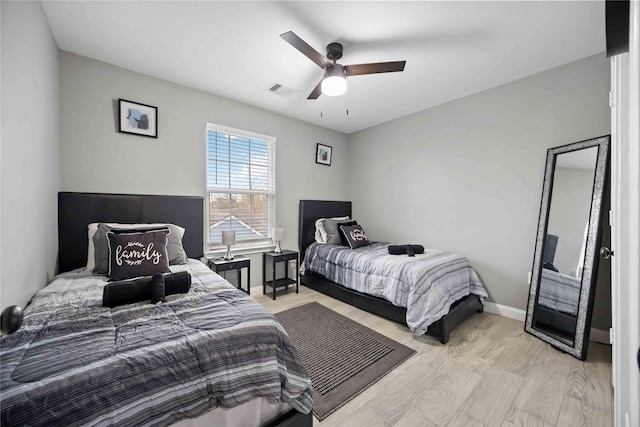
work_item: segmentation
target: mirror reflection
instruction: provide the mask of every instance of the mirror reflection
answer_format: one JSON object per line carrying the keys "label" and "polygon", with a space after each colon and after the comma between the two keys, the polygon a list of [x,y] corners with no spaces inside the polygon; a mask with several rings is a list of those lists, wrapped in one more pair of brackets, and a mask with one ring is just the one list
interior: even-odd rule
{"label": "mirror reflection", "polygon": [[538,298],[534,318],[534,327],[550,334],[570,345],[574,342],[576,331],[576,321],[579,304],[586,249],[594,180],[597,160],[598,147],[591,147],[571,152],[561,153],[556,158],[548,220],[547,231],[543,247],[543,255]]}

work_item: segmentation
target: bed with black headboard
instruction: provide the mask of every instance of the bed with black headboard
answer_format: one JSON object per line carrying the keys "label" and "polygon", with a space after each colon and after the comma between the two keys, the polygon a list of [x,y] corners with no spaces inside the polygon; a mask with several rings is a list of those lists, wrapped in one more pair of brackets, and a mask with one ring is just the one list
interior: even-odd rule
{"label": "bed with black headboard", "polygon": [[183,246],[189,258],[200,259],[203,255],[203,242],[204,210],[202,197],[186,196],[111,194],[71,192],[60,192],[58,198],[59,273],[70,271],[87,264],[87,225],[91,223],[107,222],[128,223],[173,223],[186,229],[183,239]]}
{"label": "bed with black headboard", "polygon": [[[60,192],[58,200],[59,245],[59,275],[35,296],[26,308],[22,327],[14,334],[0,337],[0,354],[3,364],[0,380],[0,424],[5,425],[190,425],[223,425],[312,426],[310,382],[295,348],[283,328],[264,307],[214,273],[198,260],[203,254],[203,197]],[[104,307],[102,298],[108,277],[87,272],[88,224],[100,222],[131,224],[172,223],[185,229],[182,244],[189,259],[187,264],[171,265],[171,271],[190,272],[191,284],[188,293],[169,295],[165,303],[154,305],[147,300],[115,307]]]}
{"label": "bed with black headboard", "polygon": [[[308,270],[300,276],[302,284],[306,286],[364,310],[406,325],[407,309],[393,304],[385,299],[362,293],[333,282],[322,276]],[[352,218],[352,202],[345,201],[301,200],[299,207],[299,247],[301,259],[303,258],[308,247],[315,242],[315,223],[318,218],[347,217]],[[448,342],[450,333],[460,324],[477,312],[483,312],[483,306],[478,295],[467,295],[453,304],[447,314],[439,320],[429,326],[428,333],[436,336],[444,345]]]}

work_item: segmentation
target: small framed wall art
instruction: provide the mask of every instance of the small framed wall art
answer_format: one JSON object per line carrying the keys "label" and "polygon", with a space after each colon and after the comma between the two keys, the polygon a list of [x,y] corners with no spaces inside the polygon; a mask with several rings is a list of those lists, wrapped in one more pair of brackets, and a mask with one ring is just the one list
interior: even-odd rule
{"label": "small framed wall art", "polygon": [[332,151],[332,147],[330,146],[317,143],[316,158],[316,163],[325,165],[329,166],[331,165]]}
{"label": "small framed wall art", "polygon": [[154,138],[158,138],[158,108],[152,106],[138,103],[122,99],[119,99],[119,132],[132,134]]}

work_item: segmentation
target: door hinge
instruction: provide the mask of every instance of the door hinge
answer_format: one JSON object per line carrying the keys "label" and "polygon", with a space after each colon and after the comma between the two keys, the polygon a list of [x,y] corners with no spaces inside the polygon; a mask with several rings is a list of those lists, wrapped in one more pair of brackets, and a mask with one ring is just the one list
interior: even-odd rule
{"label": "door hinge", "polygon": [[614,214],[613,210],[609,210],[609,223],[610,227],[614,227]]}
{"label": "door hinge", "polygon": [[615,329],[611,328],[609,330],[609,336],[610,344],[614,345],[614,330]]}
{"label": "door hinge", "polygon": [[609,94],[609,104],[611,108],[615,107],[615,93],[612,91],[610,91]]}
{"label": "door hinge", "polygon": [[528,272],[527,275],[527,284],[530,285],[531,285],[532,276],[532,272]]}

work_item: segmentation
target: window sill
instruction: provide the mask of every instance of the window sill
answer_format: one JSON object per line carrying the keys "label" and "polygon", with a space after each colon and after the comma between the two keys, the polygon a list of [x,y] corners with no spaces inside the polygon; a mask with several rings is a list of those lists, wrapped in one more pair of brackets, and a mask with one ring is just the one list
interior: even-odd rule
{"label": "window sill", "polygon": [[[234,255],[247,255],[264,253],[273,251],[276,245],[271,242],[267,244],[256,245],[250,246],[231,246],[231,253]],[[210,249],[205,252],[204,256],[209,259],[214,258],[221,257],[225,255],[227,250],[225,246],[222,248]]]}

